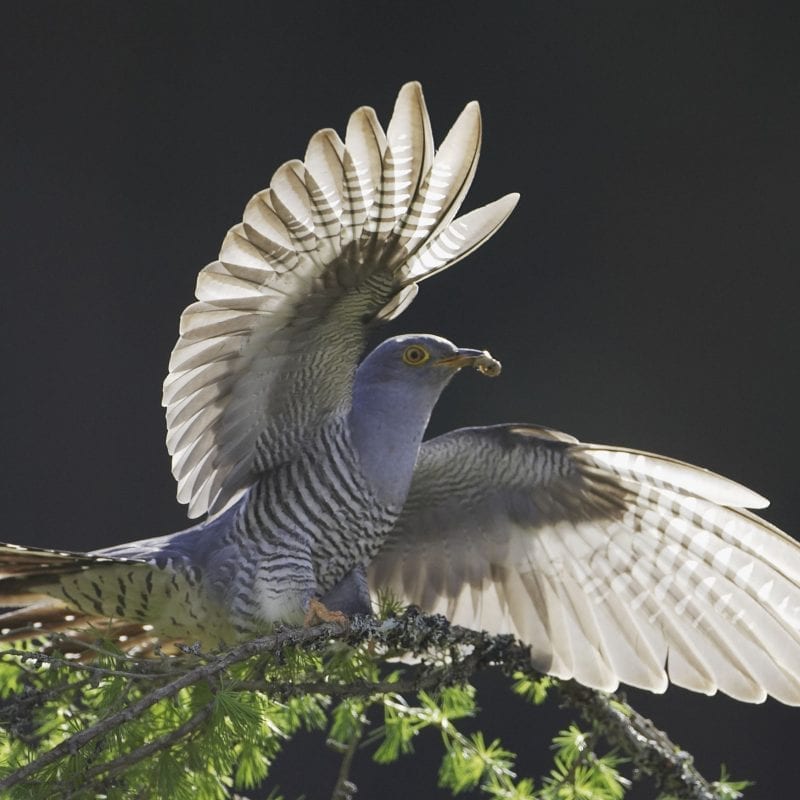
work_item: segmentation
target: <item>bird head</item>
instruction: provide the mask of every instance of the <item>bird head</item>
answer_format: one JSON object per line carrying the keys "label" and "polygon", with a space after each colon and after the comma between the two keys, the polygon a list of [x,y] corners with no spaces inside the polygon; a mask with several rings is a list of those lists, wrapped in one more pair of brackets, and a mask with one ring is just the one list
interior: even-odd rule
{"label": "bird head", "polygon": [[444,338],[428,334],[407,334],[388,339],[372,351],[358,368],[356,380],[386,385],[400,384],[412,392],[426,394],[432,392],[437,396],[453,376],[464,367],[471,367],[492,378],[500,374],[501,366],[488,352],[472,349],[460,348]]}
{"label": "bird head", "polygon": [[376,494],[386,502],[399,507],[404,500],[410,484],[420,443],[432,411],[442,391],[454,375],[465,367],[472,367],[489,377],[500,374],[500,364],[485,351],[459,348],[446,339],[431,335],[412,334],[394,337],[383,342],[364,359],[356,373],[353,389],[353,401],[349,419],[351,436],[366,476]]}

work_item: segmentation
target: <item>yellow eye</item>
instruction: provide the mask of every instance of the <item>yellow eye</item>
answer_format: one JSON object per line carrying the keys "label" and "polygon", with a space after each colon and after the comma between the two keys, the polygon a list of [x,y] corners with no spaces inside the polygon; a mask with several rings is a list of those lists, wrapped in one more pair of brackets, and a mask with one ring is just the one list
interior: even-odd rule
{"label": "yellow eye", "polygon": [[426,362],[430,357],[430,353],[423,347],[419,345],[409,345],[403,352],[402,359],[405,364],[412,366],[417,366]]}

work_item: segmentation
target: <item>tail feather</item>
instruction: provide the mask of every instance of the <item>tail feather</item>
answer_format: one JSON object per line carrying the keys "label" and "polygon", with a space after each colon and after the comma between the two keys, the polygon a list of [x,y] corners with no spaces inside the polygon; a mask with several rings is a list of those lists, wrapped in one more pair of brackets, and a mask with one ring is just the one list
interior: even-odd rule
{"label": "tail feather", "polygon": [[140,564],[145,563],[137,560],[84,553],[61,551],[0,543],[0,606],[11,606],[33,602],[34,598],[50,594],[59,584],[62,577],[80,573],[100,565],[123,564]]}
{"label": "tail feather", "polygon": [[[86,569],[91,564],[96,562],[97,558],[83,554],[37,548],[31,548],[13,544],[0,544],[0,607],[28,606],[46,600],[47,596],[58,587],[60,577]],[[8,615],[0,615],[1,619]]]}
{"label": "tail feather", "polygon": [[[116,568],[119,564],[147,566],[145,562],[129,559],[28,547],[12,544],[0,544],[0,608],[10,609],[0,615],[0,642],[13,642],[34,641],[44,649],[56,649],[62,652],[85,652],[89,643],[101,639],[115,642],[126,651],[152,649],[157,641],[153,635],[151,625],[81,611],[60,597],[61,579],[91,570],[106,567]],[[63,635],[55,645],[51,638],[58,635]]]}
{"label": "tail feather", "polygon": [[[98,642],[108,642],[129,655],[140,657],[151,657],[158,654],[170,655],[180,652],[176,640],[155,636],[153,626],[122,619],[111,619],[82,613],[71,608],[61,601],[51,598],[45,598],[0,615],[0,643],[20,644],[27,648],[47,653],[57,652],[72,658],[88,660],[95,651]],[[6,595],[1,595],[0,601],[6,603]]]}
{"label": "tail feather", "polygon": [[0,581],[13,576],[24,576],[34,572],[54,574],[74,571],[82,566],[112,560],[106,557],[87,554],[30,547],[13,544],[0,544]]}
{"label": "tail feather", "polygon": [[[54,634],[87,627],[95,623],[103,624],[100,620],[72,609],[63,602],[54,598],[44,597],[7,612],[0,615],[0,641],[18,641],[35,637],[45,637]],[[3,594],[0,599],[4,605],[16,605]]]}

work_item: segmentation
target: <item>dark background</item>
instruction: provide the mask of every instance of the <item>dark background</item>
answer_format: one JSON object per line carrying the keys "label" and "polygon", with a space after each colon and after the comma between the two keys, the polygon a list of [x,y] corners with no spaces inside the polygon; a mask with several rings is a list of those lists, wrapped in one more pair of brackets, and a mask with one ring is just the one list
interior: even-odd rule
{"label": "dark background", "polygon": [[[800,532],[796,487],[798,343],[797,291],[800,124],[797,16],[761,4],[709,3],[348,3],[103,4],[85,3],[6,5],[0,73],[9,84],[3,95],[2,158],[2,539],[80,551],[184,528],[166,456],[160,388],[182,308],[191,300],[196,271],[214,257],[225,232],[282,161],[302,154],[310,134],[324,125],[343,130],[350,110],[371,103],[385,124],[398,87],[411,78],[423,82],[438,142],[467,100],[480,99],[485,121],[483,157],[467,209],[518,189],[522,203],[501,232],[467,262],[423,285],[419,298],[391,331],[435,331],[465,346],[488,347],[505,365],[503,378],[489,382],[464,374],[445,396],[434,415],[432,433],[463,425],[515,420],[540,423],[595,441],[663,452],[726,473],[772,498],[766,517],[788,531]],[[630,698],[690,752],[710,778],[724,760],[735,775],[759,781],[750,798],[784,798],[797,778],[796,733],[800,712],[773,703],[751,706],[672,689],[662,698],[631,691]],[[481,681],[482,726],[520,751],[520,773],[538,776],[550,761],[545,744],[569,713],[514,704],[500,679]],[[436,797],[437,738],[420,742],[425,758],[385,771],[360,755],[354,772],[363,797]],[[277,764],[274,776],[288,795],[328,796],[339,760],[323,753],[318,739],[293,745]]]}

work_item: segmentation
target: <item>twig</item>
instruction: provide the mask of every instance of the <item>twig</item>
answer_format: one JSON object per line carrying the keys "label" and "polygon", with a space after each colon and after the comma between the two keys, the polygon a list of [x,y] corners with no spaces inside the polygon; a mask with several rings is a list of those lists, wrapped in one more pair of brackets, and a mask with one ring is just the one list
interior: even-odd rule
{"label": "twig", "polygon": [[19,783],[44,767],[64,757],[75,753],[89,742],[118,726],[134,719],[150,707],[160,701],[174,696],[183,689],[197,682],[208,679],[234,664],[260,653],[275,650],[290,643],[296,645],[329,639],[342,631],[342,626],[327,624],[313,628],[288,631],[254,640],[238,646],[212,661],[189,671],[169,683],[154,690],[129,707],[109,716],[65,740],[48,752],[0,780],[0,789],[7,789]]}
{"label": "twig", "polygon": [[356,735],[354,735],[350,743],[344,751],[342,761],[335,785],[331,796],[331,800],[352,800],[357,791],[357,787],[349,779],[350,771],[355,754],[361,739],[361,731]]}
{"label": "twig", "polygon": [[65,683],[46,689],[35,690],[26,695],[14,694],[0,701],[0,720],[2,720],[4,714],[8,709],[17,710],[26,705],[38,705],[49,699],[62,695],[69,691],[73,691],[81,689],[92,682],[92,678],[87,678],[71,683]]}
{"label": "twig", "polygon": [[213,708],[213,704],[208,704],[186,722],[168,734],[152,741],[112,761],[96,765],[80,775],[79,779],[82,785],[76,789],[63,796],[63,800],[70,800],[74,797],[82,795],[86,790],[86,781],[100,774],[106,773],[106,778],[113,777],[156,752],[167,749],[186,737],[197,729],[211,715]]}
{"label": "twig", "polygon": [[455,678],[452,670],[437,668],[418,670],[414,676],[390,681],[371,681],[355,680],[350,683],[338,683],[322,680],[288,683],[260,680],[244,680],[236,681],[229,687],[233,690],[260,691],[271,695],[286,698],[314,694],[340,698],[359,697],[369,698],[375,696],[395,693],[402,694],[412,694],[421,690],[438,689],[466,680],[468,676]]}
{"label": "twig", "polygon": [[213,711],[213,703],[209,703],[186,722],[163,737],[154,740],[110,762],[96,765],[87,771],[82,778],[90,778],[100,774],[106,774],[108,778],[117,775],[129,767],[141,761],[156,752],[167,749],[183,739],[200,727]]}
{"label": "twig", "polygon": [[719,795],[694,766],[691,755],[677,747],[662,730],[637,712],[623,699],[614,695],[607,695],[584,687],[572,681],[564,681],[559,684],[560,694],[567,704],[578,709],[586,720],[592,723],[611,745],[618,748],[630,758],[634,767],[654,779],[657,785],[663,792],[681,800],[719,800]]}
{"label": "twig", "polygon": [[20,658],[26,661],[32,661],[39,665],[47,663],[90,672],[104,676],[115,677],[124,677],[138,680],[150,678],[163,678],[165,673],[151,672],[137,672],[117,670],[66,659],[39,652],[11,649],[0,651],[0,659],[5,659],[9,657]]}

